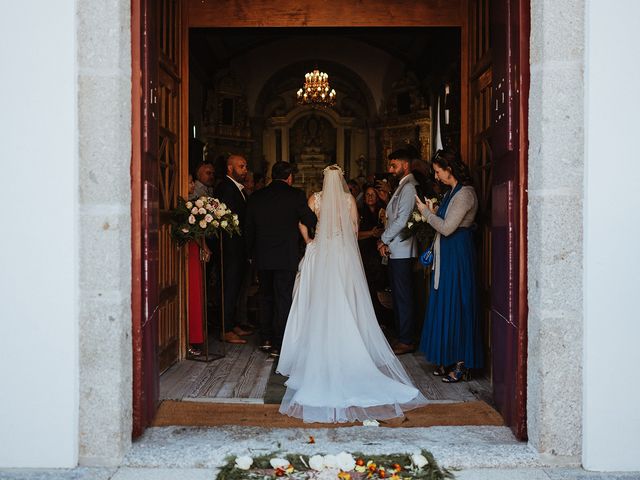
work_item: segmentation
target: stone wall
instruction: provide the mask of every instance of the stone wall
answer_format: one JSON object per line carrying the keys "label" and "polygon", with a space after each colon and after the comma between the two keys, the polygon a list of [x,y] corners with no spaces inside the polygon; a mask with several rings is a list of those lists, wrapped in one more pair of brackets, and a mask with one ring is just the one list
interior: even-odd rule
{"label": "stone wall", "polygon": [[[532,0],[529,184],[528,232],[529,266],[529,298],[528,421],[530,444],[543,454],[574,457],[580,454],[582,401],[582,227],[584,156],[583,118],[584,114],[584,0]],[[131,200],[130,177],[131,147],[131,57],[130,2],[119,0],[86,0],[77,3],[79,172],[80,238],[79,298],[80,311],[80,464],[116,465],[130,446],[132,365],[131,332]]]}
{"label": "stone wall", "polygon": [[529,105],[529,140],[528,275],[529,335],[528,368],[528,431],[530,444],[543,454],[574,457],[581,453],[582,417],[583,247],[584,103],[584,0],[531,0],[531,85]]}
{"label": "stone wall", "polygon": [[123,0],[84,0],[77,3],[77,57],[79,157],[79,194],[80,216],[79,226],[80,256],[79,280],[80,328],[80,416],[79,421],[80,463],[87,465],[117,465],[131,443],[132,367],[131,313],[131,184],[130,178],[131,152],[131,55],[130,2]]}

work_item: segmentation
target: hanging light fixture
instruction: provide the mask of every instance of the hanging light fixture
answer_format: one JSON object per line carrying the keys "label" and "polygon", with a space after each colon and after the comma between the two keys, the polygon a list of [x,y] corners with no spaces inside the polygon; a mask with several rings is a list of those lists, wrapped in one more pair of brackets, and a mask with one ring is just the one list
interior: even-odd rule
{"label": "hanging light fixture", "polygon": [[305,74],[305,80],[304,87],[299,89],[297,92],[297,97],[298,103],[303,104],[330,106],[335,104],[336,94],[335,90],[330,88],[328,77],[328,74],[315,69],[311,72]]}

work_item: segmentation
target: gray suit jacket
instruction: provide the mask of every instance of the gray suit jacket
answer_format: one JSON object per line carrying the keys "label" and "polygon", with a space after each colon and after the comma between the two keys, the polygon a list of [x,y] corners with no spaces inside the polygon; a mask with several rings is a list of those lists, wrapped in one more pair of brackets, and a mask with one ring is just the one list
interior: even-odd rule
{"label": "gray suit jacket", "polygon": [[386,209],[387,225],[385,230],[380,239],[390,247],[391,254],[389,258],[394,259],[411,258],[417,256],[417,245],[413,236],[412,236],[403,241],[400,234],[406,225],[415,206],[416,185],[419,184],[410,173],[399,186],[394,193],[389,202]]}

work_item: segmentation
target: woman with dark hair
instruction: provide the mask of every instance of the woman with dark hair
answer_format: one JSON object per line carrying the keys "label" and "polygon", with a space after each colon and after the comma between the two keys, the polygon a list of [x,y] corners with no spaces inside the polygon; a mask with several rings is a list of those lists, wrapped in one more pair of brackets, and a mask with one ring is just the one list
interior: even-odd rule
{"label": "woman with dark hair", "polygon": [[[477,197],[466,165],[462,161],[458,153],[450,149],[438,151],[432,161],[435,177],[447,190],[437,210],[430,200],[417,198],[417,207],[428,222],[436,231],[433,248],[434,256],[429,300],[420,347],[428,361],[437,365],[434,375],[443,376],[442,381],[450,384],[468,378],[468,368],[482,368],[483,358],[477,306],[476,279],[476,263],[472,230],[478,207]],[[445,367],[449,365],[454,366],[448,373]]]}
{"label": "woman with dark hair", "polygon": [[380,256],[377,250],[377,240],[384,231],[384,227],[381,216],[381,204],[374,186],[369,185],[364,187],[364,204],[359,210],[360,221],[359,225],[358,238],[359,248],[363,263],[366,278],[378,322],[382,324],[384,312],[384,308],[378,299],[377,292],[383,289],[385,276],[384,267],[381,262]]}

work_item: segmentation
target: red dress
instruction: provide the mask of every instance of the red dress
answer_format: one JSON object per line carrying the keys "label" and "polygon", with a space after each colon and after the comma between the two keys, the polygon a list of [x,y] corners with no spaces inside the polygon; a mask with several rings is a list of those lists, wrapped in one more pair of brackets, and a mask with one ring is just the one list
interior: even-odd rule
{"label": "red dress", "polygon": [[189,278],[188,287],[188,311],[189,333],[189,344],[198,344],[203,343],[203,307],[202,288],[203,282],[202,273],[202,265],[200,259],[200,247],[196,242],[192,241],[188,243],[188,274]]}

